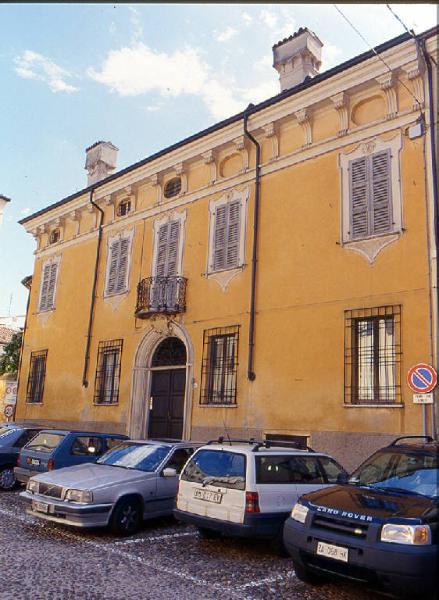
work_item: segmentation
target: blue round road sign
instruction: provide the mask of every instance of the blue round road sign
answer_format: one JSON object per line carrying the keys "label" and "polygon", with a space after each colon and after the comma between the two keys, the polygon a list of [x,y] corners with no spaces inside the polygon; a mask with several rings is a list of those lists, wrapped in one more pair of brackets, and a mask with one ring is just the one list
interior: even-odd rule
{"label": "blue round road sign", "polygon": [[408,373],[407,380],[408,385],[414,392],[423,393],[431,392],[435,387],[437,383],[437,374],[434,368],[427,364],[423,363],[419,363],[411,368]]}

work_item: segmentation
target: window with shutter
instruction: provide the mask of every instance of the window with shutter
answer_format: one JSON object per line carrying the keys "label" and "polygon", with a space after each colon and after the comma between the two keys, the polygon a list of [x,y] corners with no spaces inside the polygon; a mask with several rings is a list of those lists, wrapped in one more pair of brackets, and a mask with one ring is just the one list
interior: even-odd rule
{"label": "window with shutter", "polygon": [[215,212],[214,239],[213,258],[213,270],[215,271],[237,267],[239,262],[240,229],[241,205],[241,201],[235,201],[230,203],[218,206]]}
{"label": "window with shutter", "polygon": [[390,151],[386,151],[377,153],[350,161],[349,165],[350,177],[350,233],[352,240],[385,233],[392,231],[391,173],[390,162]]}
{"label": "window with shutter", "polygon": [[57,260],[51,260],[45,264],[42,269],[42,275],[40,293],[39,311],[43,311],[54,309],[55,299],[55,295],[59,261]]}
{"label": "window with shutter", "polygon": [[109,248],[109,252],[107,272],[107,277],[106,294],[108,295],[121,293],[126,291],[128,287],[128,276],[131,241],[131,237],[121,237],[111,241]]}
{"label": "window with shutter", "polygon": [[161,225],[158,231],[158,235],[155,274],[157,276],[168,277],[178,275],[178,253],[180,226],[180,221],[173,221],[168,223]]}

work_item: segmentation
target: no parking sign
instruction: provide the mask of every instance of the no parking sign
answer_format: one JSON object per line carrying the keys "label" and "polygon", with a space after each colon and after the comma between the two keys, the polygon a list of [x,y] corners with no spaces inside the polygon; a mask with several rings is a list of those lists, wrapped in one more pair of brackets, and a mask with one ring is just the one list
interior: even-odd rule
{"label": "no parking sign", "polygon": [[408,385],[415,393],[429,393],[434,389],[437,383],[437,373],[433,367],[425,363],[419,363],[408,370],[407,381]]}

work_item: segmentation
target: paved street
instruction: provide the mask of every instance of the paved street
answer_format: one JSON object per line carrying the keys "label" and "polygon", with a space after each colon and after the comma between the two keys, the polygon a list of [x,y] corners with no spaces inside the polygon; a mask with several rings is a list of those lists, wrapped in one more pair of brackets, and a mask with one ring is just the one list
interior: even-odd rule
{"label": "paved street", "polygon": [[198,540],[196,529],[175,523],[172,519],[162,519],[146,524],[139,534],[131,538],[117,538],[105,531],[80,532],[37,520],[25,514],[17,491],[0,494],[0,541],[1,547],[0,600],[126,600],[130,599],[159,600],[193,599],[250,600],[268,599],[339,600],[368,600],[381,597],[370,591],[343,584],[328,584],[315,589],[295,579],[290,560],[277,557],[265,543],[227,539],[211,541]]}

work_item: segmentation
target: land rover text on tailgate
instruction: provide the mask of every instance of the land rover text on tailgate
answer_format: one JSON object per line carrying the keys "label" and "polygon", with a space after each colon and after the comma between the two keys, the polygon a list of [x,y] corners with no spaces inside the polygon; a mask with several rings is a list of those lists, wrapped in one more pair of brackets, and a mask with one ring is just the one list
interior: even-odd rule
{"label": "land rover text on tailgate", "polygon": [[296,576],[311,583],[327,575],[337,575],[384,588],[395,595],[407,598],[438,598],[438,550],[439,536],[438,459],[439,443],[426,436],[411,436],[411,438],[399,438],[367,459],[349,478],[348,483],[303,495],[295,505],[284,526],[284,543],[293,560]]}

